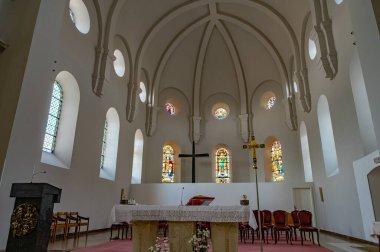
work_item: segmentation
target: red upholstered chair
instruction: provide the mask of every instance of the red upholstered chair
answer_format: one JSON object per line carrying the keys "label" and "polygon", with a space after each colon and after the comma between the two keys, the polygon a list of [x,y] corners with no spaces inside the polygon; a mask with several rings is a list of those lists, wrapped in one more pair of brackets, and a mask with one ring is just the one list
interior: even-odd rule
{"label": "red upholstered chair", "polygon": [[292,225],[288,225],[293,229],[295,235],[295,239],[297,242],[297,231],[295,230],[299,229],[300,224],[299,223],[299,219],[298,215],[299,211],[297,210],[295,210],[291,212],[291,216],[293,220],[293,224]]}
{"label": "red upholstered chair", "polygon": [[292,233],[291,229],[287,224],[287,212],[282,210],[277,210],[273,212],[274,221],[275,223],[273,228],[274,232],[275,240],[275,244],[277,244],[277,240],[279,240],[280,234],[281,231],[285,231],[286,235],[286,242],[288,243],[289,239],[291,244],[292,244]]}
{"label": "red upholstered chair", "polygon": [[[266,241],[268,244],[268,227],[264,225],[264,215],[263,211],[259,211],[261,212],[260,214],[261,220],[260,218],[261,223],[261,227],[262,233],[260,234],[264,241],[265,243],[265,238],[264,234],[266,231]],[[258,210],[253,210],[254,215],[255,217],[256,223],[258,227],[255,230],[258,238],[260,237],[259,234],[259,227]],[[252,233],[252,244],[254,241],[254,233]]]}
{"label": "red upholstered chair", "polygon": [[162,229],[164,237],[168,236],[167,235],[168,226],[168,222],[166,221],[159,221],[159,231],[161,231]]}
{"label": "red upholstered chair", "polygon": [[271,236],[273,240],[273,226],[274,226],[272,222],[272,212],[268,210],[262,210],[263,214],[263,225],[268,229],[268,233],[270,229],[271,232]]}
{"label": "red upholstered chair", "polygon": [[304,237],[306,241],[305,233],[307,232],[310,234],[311,232],[313,244],[314,244],[314,237],[313,233],[316,232],[317,234],[317,238],[318,244],[320,247],[319,236],[319,232],[318,228],[312,226],[312,213],[308,211],[304,210],[300,211],[299,210],[298,216],[300,225],[299,228],[300,233],[301,237],[301,242],[302,246],[303,244]]}
{"label": "red upholstered chair", "polygon": [[251,229],[248,222],[242,222],[244,223],[239,223],[239,228],[240,238],[241,242],[242,242],[246,243],[246,239],[249,238],[249,233]]}

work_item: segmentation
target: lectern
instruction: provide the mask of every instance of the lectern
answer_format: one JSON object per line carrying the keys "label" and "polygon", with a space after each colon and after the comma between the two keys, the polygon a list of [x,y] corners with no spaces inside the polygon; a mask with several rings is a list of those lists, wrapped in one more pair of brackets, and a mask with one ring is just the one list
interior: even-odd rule
{"label": "lectern", "polygon": [[54,203],[58,203],[60,201],[61,189],[55,187],[46,183],[13,183],[11,190],[10,197],[15,197],[16,199],[13,212],[11,217],[9,234],[7,243],[6,252],[41,252],[47,251],[50,233],[50,228],[52,221]]}

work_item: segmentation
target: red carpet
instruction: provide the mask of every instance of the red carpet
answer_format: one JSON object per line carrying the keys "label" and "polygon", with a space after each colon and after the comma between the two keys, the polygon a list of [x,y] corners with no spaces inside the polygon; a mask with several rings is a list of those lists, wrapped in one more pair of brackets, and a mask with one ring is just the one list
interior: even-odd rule
{"label": "red carpet", "polygon": [[[286,242],[282,241],[275,245],[272,240],[272,243],[264,244],[264,251],[273,252],[281,251],[282,252],[306,252],[310,251],[315,252],[327,252],[332,251],[322,247],[317,246],[319,245],[313,245],[308,242],[301,247],[300,241],[294,242],[293,241],[293,245],[287,245]],[[99,245],[91,247],[80,249],[74,250],[77,252],[132,252],[132,241],[128,240],[116,240],[118,241],[113,241]],[[260,251],[259,245],[255,240],[255,245],[248,242],[245,244],[239,242],[239,246],[238,251],[241,252],[247,252]],[[212,251],[211,247],[208,251]]]}

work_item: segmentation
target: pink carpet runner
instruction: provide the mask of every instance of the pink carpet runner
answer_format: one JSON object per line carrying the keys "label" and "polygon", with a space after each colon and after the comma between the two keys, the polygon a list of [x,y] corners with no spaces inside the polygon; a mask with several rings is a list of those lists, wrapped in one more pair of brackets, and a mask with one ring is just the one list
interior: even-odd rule
{"label": "pink carpet runner", "polygon": [[[304,243],[304,246],[301,246],[300,241],[294,241],[292,245],[287,245],[286,242],[280,241],[276,246],[273,242],[268,244],[264,244],[264,251],[269,252],[275,252],[279,251],[284,252],[310,252],[308,251],[315,252],[327,252],[332,251],[322,247],[317,246],[319,245],[314,245],[309,242]],[[128,240],[117,240],[95,246],[86,248],[79,249],[73,250],[76,252],[132,252],[132,241]],[[247,242],[246,244],[239,242],[238,252],[249,252],[260,251],[259,243],[252,244]],[[209,251],[211,252],[212,250],[210,247]]]}

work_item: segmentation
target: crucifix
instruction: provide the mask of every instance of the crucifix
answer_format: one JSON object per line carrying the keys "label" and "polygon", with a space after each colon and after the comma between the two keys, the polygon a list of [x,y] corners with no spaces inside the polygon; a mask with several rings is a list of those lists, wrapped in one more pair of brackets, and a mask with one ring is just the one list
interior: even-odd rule
{"label": "crucifix", "polygon": [[209,155],[208,153],[196,154],[195,153],[195,143],[193,140],[192,145],[192,154],[179,154],[178,158],[179,157],[192,157],[192,183],[195,183],[195,158],[200,157],[209,157]]}
{"label": "crucifix", "polygon": [[263,236],[261,224],[261,214],[260,210],[259,199],[258,184],[257,171],[258,167],[257,166],[257,162],[256,149],[259,148],[265,148],[265,145],[263,144],[258,144],[256,143],[254,135],[252,133],[250,144],[247,144],[243,145],[243,149],[250,149],[252,150],[252,154],[253,168],[255,172],[256,190],[257,201],[258,215],[258,222],[260,238],[260,251],[263,251]]}

